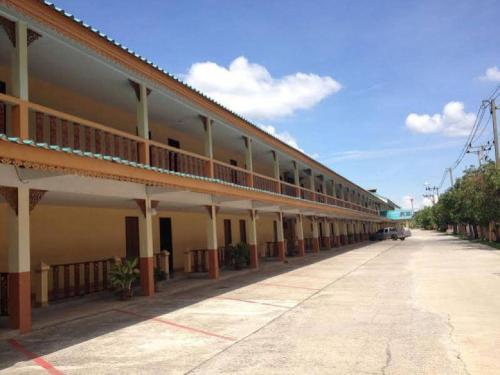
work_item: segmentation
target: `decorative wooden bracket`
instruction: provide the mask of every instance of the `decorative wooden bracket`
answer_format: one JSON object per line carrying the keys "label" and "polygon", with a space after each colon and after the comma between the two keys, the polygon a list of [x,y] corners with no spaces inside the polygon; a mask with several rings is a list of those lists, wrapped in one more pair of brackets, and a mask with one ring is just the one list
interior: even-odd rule
{"label": "decorative wooden bracket", "polygon": [[[140,101],[140,87],[139,83],[136,82],[129,79],[128,81],[131,87],[133,88],[136,95],[137,100]],[[148,88],[146,90],[147,95],[148,97],[152,90]]]}
{"label": "decorative wooden bracket", "polygon": [[[6,33],[13,47],[16,47],[16,35],[15,22],[8,19],[0,16],[0,24]],[[28,28],[27,33],[27,43],[28,47],[31,43],[42,37],[42,35]]]}
{"label": "decorative wooden bracket", "polygon": [[13,47],[17,46],[16,45],[16,40],[15,23],[12,21],[6,18],[2,17],[0,17],[0,24],[6,33]]}
{"label": "decorative wooden bracket", "polygon": [[[18,214],[18,192],[16,187],[10,187],[0,186],[0,193],[15,213],[17,217]],[[31,212],[36,207],[47,191],[46,190],[30,189],[29,192],[29,211]]]}
{"label": "decorative wooden bracket", "polygon": [[27,44],[28,46],[32,43],[38,39],[42,37],[42,35],[30,29],[28,29],[27,32]]}
{"label": "decorative wooden bracket", "polygon": [[[145,200],[143,199],[134,199],[134,200],[143,214],[144,217],[146,217],[146,207]],[[159,205],[159,201],[155,200],[151,200],[151,209],[157,209],[158,205]]]}
{"label": "decorative wooden bracket", "polygon": [[10,187],[0,186],[0,193],[5,200],[15,213],[17,216],[18,212],[18,201],[17,188],[13,187]]}
{"label": "decorative wooden bracket", "polygon": [[31,212],[36,207],[43,197],[47,191],[46,190],[30,189],[29,196],[29,211]]}

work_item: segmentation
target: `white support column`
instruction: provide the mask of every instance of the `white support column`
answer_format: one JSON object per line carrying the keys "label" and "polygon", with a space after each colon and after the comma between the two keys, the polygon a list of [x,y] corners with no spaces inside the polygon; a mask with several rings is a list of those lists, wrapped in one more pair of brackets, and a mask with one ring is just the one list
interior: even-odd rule
{"label": "white support column", "polygon": [[318,253],[320,252],[319,236],[318,221],[316,217],[312,217],[312,224],[313,248],[313,252]]}
{"label": "white support column", "polygon": [[248,170],[249,171],[247,184],[251,187],[253,186],[253,152],[252,147],[253,143],[252,138],[246,137],[245,135],[244,139],[245,147],[245,160],[246,170]]}
{"label": "white support column", "polygon": [[326,238],[325,245],[328,248],[326,249],[330,249],[332,247],[331,238],[330,224],[327,218],[325,216],[324,221],[324,237]]}
{"label": "white support column", "polygon": [[12,328],[18,329],[22,332],[28,332],[31,328],[31,277],[30,254],[30,192],[28,187],[24,186],[10,189],[11,199],[11,208],[6,210],[7,216],[8,256],[9,288],[9,293],[8,306],[10,323]]}
{"label": "white support column", "polygon": [[28,90],[28,55],[27,32],[27,24],[21,21],[15,22],[15,36],[16,44],[13,49],[11,65],[12,71],[12,94],[17,97],[23,100],[28,100],[29,93]]}
{"label": "white support column", "polygon": [[314,173],[312,169],[310,170],[309,181],[309,189],[315,192],[315,182]]}
{"label": "white support column", "polygon": [[295,225],[297,239],[298,241],[298,248],[299,256],[304,256],[305,254],[304,234],[303,225],[303,215],[299,214],[296,219],[296,227]]}
{"label": "white support column", "polygon": [[257,245],[258,246],[256,221],[257,219],[256,211],[251,209],[249,213],[251,219],[246,221],[248,236],[248,244],[250,248],[250,268],[258,269],[259,265],[259,261]]}
{"label": "white support column", "polygon": [[149,154],[149,145],[148,140],[150,139],[149,132],[149,126],[148,103],[148,93],[146,85],[143,83],[137,83],[137,91],[138,97],[136,113],[137,115],[137,122],[138,136],[144,139],[144,142],[139,143],[139,162],[146,165],[150,165]]}
{"label": "white support column", "polygon": [[139,216],[139,232],[140,274],[140,282],[143,295],[148,296],[154,295],[154,273],[153,250],[153,234],[152,211],[152,203],[151,198],[147,197],[145,199],[136,201],[141,209],[141,213]]}
{"label": "white support column", "polygon": [[203,116],[202,117],[204,129],[204,149],[205,155],[208,159],[209,157],[208,176],[210,177],[214,177],[214,165],[213,160],[214,156],[213,147],[213,120],[207,117]]}
{"label": "white support column", "polygon": [[278,256],[280,260],[284,261],[285,259],[285,246],[284,241],[283,220],[283,213],[278,211],[277,216],[277,231],[278,251]]}
{"label": "white support column", "polygon": [[280,170],[279,161],[279,157],[276,151],[273,150],[272,152],[273,158],[273,177],[278,180],[280,179]]}
{"label": "white support column", "polygon": [[218,251],[217,232],[217,206],[211,205],[206,207],[208,212],[207,226],[206,230],[207,236],[208,264],[209,278],[214,279],[219,279]]}
{"label": "white support column", "polygon": [[297,186],[296,191],[296,196],[299,197],[301,196],[300,191],[300,175],[299,171],[298,164],[296,161],[292,161],[293,169],[294,180],[294,184]]}
{"label": "white support column", "polygon": [[19,104],[13,106],[11,114],[12,130],[12,135],[24,139],[29,139],[28,109],[26,101],[29,99],[28,72],[28,60],[27,25],[25,22],[19,21],[15,23],[15,46],[12,51],[11,60],[12,83],[11,88],[12,95],[22,100]]}

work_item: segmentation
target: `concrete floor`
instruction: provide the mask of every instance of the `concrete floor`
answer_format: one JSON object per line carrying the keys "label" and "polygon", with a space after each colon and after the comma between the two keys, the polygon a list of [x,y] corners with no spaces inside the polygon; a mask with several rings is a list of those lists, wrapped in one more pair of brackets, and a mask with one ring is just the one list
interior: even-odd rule
{"label": "concrete floor", "polygon": [[280,267],[206,285],[195,290],[170,295],[160,294],[150,299],[138,298],[135,304],[114,305],[111,309],[36,330],[31,333],[0,342],[0,372],[21,374],[44,372],[75,374],[91,373],[256,374],[500,374],[500,252],[443,235],[415,231],[414,236],[404,241],[378,242],[346,252],[330,251],[296,260]]}

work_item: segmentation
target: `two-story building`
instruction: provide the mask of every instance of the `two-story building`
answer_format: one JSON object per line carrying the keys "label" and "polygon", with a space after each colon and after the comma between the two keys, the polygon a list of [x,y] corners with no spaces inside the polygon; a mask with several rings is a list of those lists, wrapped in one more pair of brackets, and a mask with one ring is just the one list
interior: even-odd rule
{"label": "two-story building", "polygon": [[224,263],[224,247],[242,242],[250,247],[249,267],[257,269],[263,259],[283,260],[288,256],[300,256],[365,240],[386,220],[378,212],[389,208],[384,201],[301,152],[284,143],[180,81],[154,64],[98,31],[49,4],[34,0],[0,0],[0,256],[2,314],[8,314],[12,326],[26,332],[31,328],[31,305],[43,305],[52,300],[80,295],[107,288],[111,264],[115,258],[140,258],[140,283],[144,296],[154,294],[154,269],[167,259],[166,271],[176,274],[205,273],[211,278],[217,278]]}

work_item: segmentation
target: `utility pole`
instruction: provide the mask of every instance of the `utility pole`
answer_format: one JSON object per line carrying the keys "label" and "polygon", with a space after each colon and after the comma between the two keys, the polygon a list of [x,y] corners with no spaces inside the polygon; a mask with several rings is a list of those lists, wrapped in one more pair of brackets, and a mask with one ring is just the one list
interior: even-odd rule
{"label": "utility pole", "polygon": [[414,199],[412,196],[410,199],[411,205],[411,210],[413,216],[414,210]]}
{"label": "utility pole", "polygon": [[452,172],[452,168],[451,167],[449,168],[448,169],[450,180],[451,188],[453,188],[454,184]]}
{"label": "utility pole", "polygon": [[477,155],[478,159],[479,167],[481,167],[483,159],[485,162],[487,159],[487,155],[489,150],[491,150],[491,145],[489,141],[486,145],[476,146],[472,146],[470,143],[466,152],[469,153],[473,153]]}
{"label": "utility pole", "polygon": [[498,134],[497,125],[496,112],[497,108],[496,106],[495,99],[490,100],[490,111],[492,118],[493,132],[495,152],[495,163],[497,168],[500,168],[500,156],[499,149]]}

